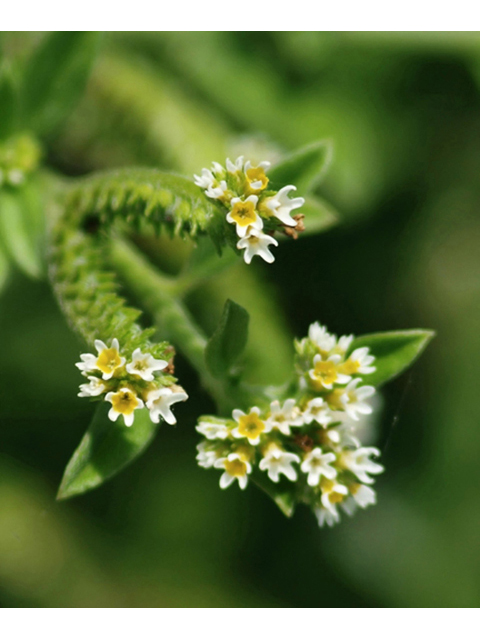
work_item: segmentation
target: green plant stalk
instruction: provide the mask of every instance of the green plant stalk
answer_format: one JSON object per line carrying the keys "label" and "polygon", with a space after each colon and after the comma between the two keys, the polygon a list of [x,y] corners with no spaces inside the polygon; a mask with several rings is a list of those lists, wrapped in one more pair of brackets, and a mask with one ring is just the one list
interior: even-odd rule
{"label": "green plant stalk", "polygon": [[215,379],[207,370],[204,356],[207,339],[182,302],[172,294],[172,289],[162,276],[145,258],[139,251],[126,241],[115,237],[110,244],[110,259],[129,289],[141,300],[143,308],[153,316],[156,327],[162,333],[162,338],[170,341],[181,351],[198,373],[202,385],[214,398],[221,413],[229,413],[235,407],[244,406],[252,401],[251,394],[247,388],[232,377],[227,377],[223,380]]}

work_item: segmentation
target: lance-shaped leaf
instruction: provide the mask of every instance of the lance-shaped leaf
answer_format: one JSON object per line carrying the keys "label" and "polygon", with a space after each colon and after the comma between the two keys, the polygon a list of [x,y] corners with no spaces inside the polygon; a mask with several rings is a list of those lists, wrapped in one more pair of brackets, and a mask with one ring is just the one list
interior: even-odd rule
{"label": "lance-shaped leaf", "polygon": [[253,482],[269,496],[275,503],[285,516],[290,517],[293,515],[296,504],[295,493],[295,485],[291,482],[283,478],[277,483],[272,482],[268,477],[267,474],[258,470],[253,470],[252,477]]}
{"label": "lance-shaped leaf", "polygon": [[319,183],[329,167],[333,153],[332,142],[325,140],[313,143],[301,148],[289,155],[285,157],[268,171],[268,176],[271,182],[272,187],[276,188],[280,188],[287,185],[293,185],[297,187],[299,195],[304,195],[314,190]]}
{"label": "lance-shaped leaf", "polygon": [[136,411],[133,426],[127,427],[123,424],[121,416],[114,424],[108,417],[109,404],[102,402],[97,408],[91,423],[85,435],[74,453],[67,466],[58,492],[57,499],[64,499],[87,492],[99,486],[119,472],[141,454],[152,440],[158,426],[151,422],[148,410],[144,409]]}
{"label": "lance-shaped leaf", "polygon": [[99,36],[97,32],[54,32],[46,36],[27,64],[23,81],[22,102],[23,112],[27,125],[39,135],[48,135],[61,125],[77,102],[83,92],[97,52]]}
{"label": "lance-shaped leaf", "polygon": [[435,332],[430,330],[417,329],[413,330],[397,331],[363,335],[356,338],[352,343],[349,353],[360,347],[369,347],[371,354],[375,356],[374,364],[376,371],[363,377],[365,382],[374,386],[379,386],[400,374],[414,362],[420,355],[434,336]]}
{"label": "lance-shaped leaf", "polygon": [[27,208],[27,204],[21,196],[21,191],[15,192],[4,190],[0,194],[0,240],[6,252],[23,272],[31,277],[38,278],[41,274],[42,268],[38,251],[38,242],[31,236],[32,229],[30,217],[30,212]]}
{"label": "lance-shaped leaf", "polygon": [[231,300],[227,300],[224,307],[221,320],[217,328],[207,344],[205,351],[205,358],[207,366],[213,376],[219,378],[225,376],[244,350],[247,342],[248,332],[249,314],[245,309]]}
{"label": "lance-shaped leaf", "polygon": [[15,131],[18,112],[17,98],[13,78],[10,70],[4,63],[0,68],[0,140],[7,138]]}

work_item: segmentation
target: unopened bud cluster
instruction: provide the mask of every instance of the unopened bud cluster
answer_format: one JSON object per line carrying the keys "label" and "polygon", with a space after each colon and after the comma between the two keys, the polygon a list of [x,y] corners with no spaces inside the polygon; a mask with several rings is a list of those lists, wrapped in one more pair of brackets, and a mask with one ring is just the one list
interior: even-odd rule
{"label": "unopened bud cluster", "polygon": [[291,235],[297,230],[303,230],[302,216],[290,216],[292,211],[303,206],[305,200],[300,197],[290,199],[288,194],[297,188],[292,185],[285,186],[278,191],[269,189],[269,178],[265,175],[271,163],[264,161],[255,166],[241,156],[234,163],[227,159],[225,168],[215,161],[210,169],[203,168],[200,176],[194,175],[195,184],[205,190],[205,194],[210,198],[217,200],[226,208],[226,221],[235,226],[238,238],[237,248],[244,251],[244,259],[247,264],[257,255],[270,264],[275,260],[269,248],[270,245],[279,246],[272,234],[277,230],[282,230]]}
{"label": "unopened bud cluster", "polygon": [[14,187],[21,185],[25,180],[27,176],[35,170],[39,164],[41,153],[38,143],[31,137],[27,135],[21,135],[7,140],[0,144],[0,187],[7,185]]}
{"label": "unopened bud cluster", "polygon": [[281,401],[275,400],[265,408],[253,407],[246,413],[238,409],[234,410],[230,420],[210,416],[201,418],[196,428],[205,438],[198,446],[197,460],[200,466],[221,469],[220,486],[225,489],[236,480],[242,490],[247,486],[249,477],[255,468],[266,474],[273,483],[278,483],[281,475],[295,485],[295,499],[312,507],[321,526],[336,524],[340,518],[339,508],[351,515],[358,506],[364,508],[376,502],[376,495],[371,486],[374,481],[370,474],[379,474],[384,468],[372,459],[381,454],[376,447],[363,447],[356,434],[356,426],[361,416],[373,413],[369,400],[375,392],[374,387],[362,384],[362,379],[375,371],[374,358],[366,347],[351,350],[353,336],[337,337],[327,332],[326,328],[315,323],[310,326],[308,337],[296,342],[297,390],[295,396]]}
{"label": "unopened bud cluster", "polygon": [[75,364],[90,382],[80,385],[79,397],[101,397],[112,405],[107,416],[114,422],[122,414],[125,425],[129,427],[133,425],[135,410],[142,409],[145,405],[149,410],[151,420],[157,424],[162,417],[168,424],[176,424],[176,419],[170,407],[176,402],[183,401],[188,397],[183,388],[177,385],[165,386],[163,382],[169,379],[164,376],[162,381],[158,376],[159,372],[167,370],[169,364],[166,360],[156,359],[149,353],[143,353],[140,348],[135,349],[129,360],[121,353],[118,340],[113,338],[110,347],[100,340],[95,341],[96,354],[81,354],[81,362]]}

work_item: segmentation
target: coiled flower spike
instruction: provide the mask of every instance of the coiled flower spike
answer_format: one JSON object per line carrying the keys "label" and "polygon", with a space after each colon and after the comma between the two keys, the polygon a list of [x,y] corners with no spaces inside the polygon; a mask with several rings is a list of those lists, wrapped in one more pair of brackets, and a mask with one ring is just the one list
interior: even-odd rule
{"label": "coiled flower spike", "polygon": [[302,207],[306,201],[301,197],[290,199],[287,195],[297,188],[292,185],[284,186],[278,191],[268,190],[269,180],[266,173],[270,166],[270,162],[264,161],[253,167],[250,161],[244,161],[244,156],[239,156],[234,163],[226,159],[226,168],[215,161],[210,169],[203,168],[201,175],[194,175],[195,184],[205,190],[206,196],[221,203],[226,213],[226,221],[235,226],[237,236],[241,239],[236,244],[237,249],[244,250],[244,259],[247,264],[257,255],[270,264],[275,258],[269,249],[269,245],[277,246],[278,242],[272,237],[275,231],[295,228],[298,232],[303,230],[302,216],[291,217],[292,211]]}

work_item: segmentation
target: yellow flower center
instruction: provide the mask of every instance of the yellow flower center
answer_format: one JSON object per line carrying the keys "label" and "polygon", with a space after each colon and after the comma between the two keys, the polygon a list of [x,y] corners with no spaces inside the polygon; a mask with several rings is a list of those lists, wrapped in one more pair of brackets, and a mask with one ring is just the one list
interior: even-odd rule
{"label": "yellow flower center", "polygon": [[326,400],[330,407],[334,409],[342,409],[343,405],[340,400],[341,396],[345,393],[345,389],[335,389],[326,396]]}
{"label": "yellow flower center", "polygon": [[324,477],[323,477],[320,482],[320,487],[322,491],[326,493],[330,493],[335,485],[335,483],[331,480]]}
{"label": "yellow flower center", "polygon": [[349,486],[350,493],[353,495],[355,495],[362,486],[360,483],[354,483]]}
{"label": "yellow flower center", "polygon": [[113,373],[115,369],[121,366],[122,361],[117,349],[113,348],[105,349],[99,354],[97,360],[96,365],[99,370],[103,373],[108,374]]}
{"label": "yellow flower center", "polygon": [[253,439],[257,438],[264,430],[265,426],[264,422],[260,419],[256,413],[251,413],[251,414],[240,417],[239,422],[239,426],[238,433],[243,436],[248,438]]}
{"label": "yellow flower center", "polygon": [[349,359],[339,367],[339,370],[343,373],[348,375],[352,375],[356,373],[360,367],[360,362],[358,361],[353,361]]}
{"label": "yellow flower center", "polygon": [[337,380],[338,374],[335,365],[332,361],[327,361],[319,360],[315,365],[313,374],[315,379],[314,381],[318,383],[320,386],[333,383]]}
{"label": "yellow flower center", "polygon": [[225,459],[224,464],[225,468],[228,474],[235,477],[241,477],[245,475],[247,470],[246,463],[239,459],[235,459],[230,461]]}
{"label": "yellow flower center", "polygon": [[322,492],[329,494],[329,503],[333,504],[342,502],[346,497],[342,494],[332,491],[335,484],[333,481],[325,478],[322,478],[320,485]]}
{"label": "yellow flower center", "polygon": [[[258,192],[266,188],[268,184],[269,180],[266,176],[263,168],[259,167],[255,167],[249,169],[246,173],[247,178],[249,185],[249,190],[253,192]],[[259,181],[262,183],[261,186],[254,189],[250,186],[252,182],[257,182]]]}
{"label": "yellow flower center", "polygon": [[342,494],[334,492],[329,493],[329,502],[333,504],[342,502],[344,500],[345,496]]}
{"label": "yellow flower center", "polygon": [[129,390],[122,390],[112,395],[112,405],[113,409],[119,413],[126,415],[132,414],[139,403],[136,394]]}
{"label": "yellow flower center", "polygon": [[255,223],[257,216],[253,202],[249,201],[244,202],[239,202],[235,203],[231,212],[231,216],[234,221],[239,225],[243,227]]}

